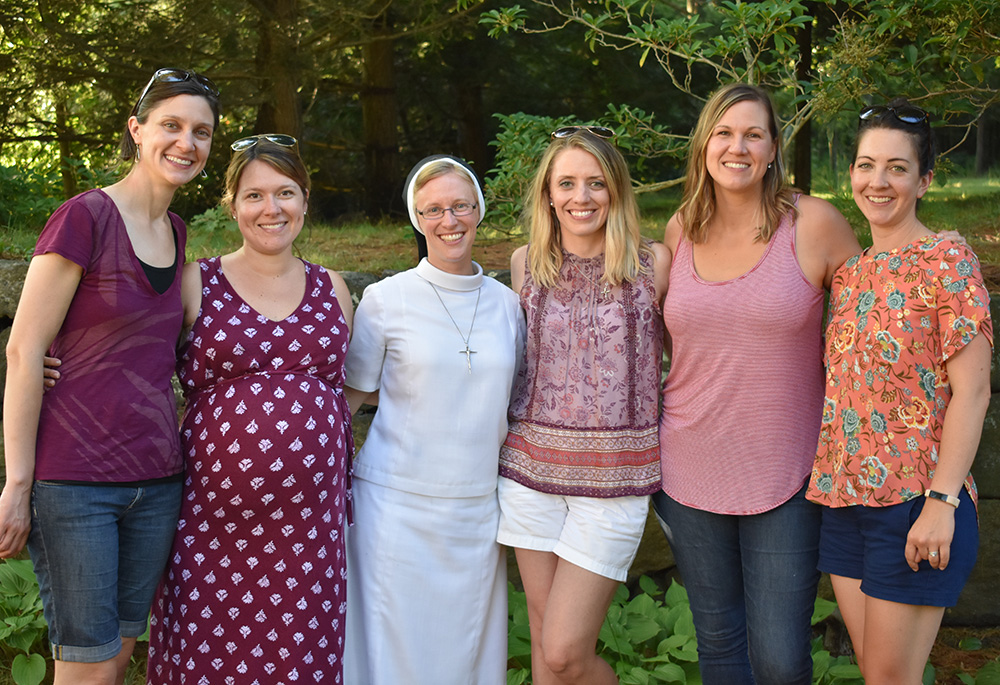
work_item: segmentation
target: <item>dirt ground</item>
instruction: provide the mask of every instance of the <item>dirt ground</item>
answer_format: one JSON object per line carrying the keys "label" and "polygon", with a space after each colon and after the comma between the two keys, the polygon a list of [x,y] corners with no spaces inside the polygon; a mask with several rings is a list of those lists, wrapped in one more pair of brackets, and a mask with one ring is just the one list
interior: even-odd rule
{"label": "dirt ground", "polygon": [[[958,673],[974,674],[985,664],[1000,657],[1000,627],[965,628],[951,627],[943,627],[939,633],[930,660],[936,670],[936,684],[941,685],[961,685],[962,681],[957,677]],[[970,638],[978,639],[982,645],[980,649],[972,651],[958,647],[961,642]]]}

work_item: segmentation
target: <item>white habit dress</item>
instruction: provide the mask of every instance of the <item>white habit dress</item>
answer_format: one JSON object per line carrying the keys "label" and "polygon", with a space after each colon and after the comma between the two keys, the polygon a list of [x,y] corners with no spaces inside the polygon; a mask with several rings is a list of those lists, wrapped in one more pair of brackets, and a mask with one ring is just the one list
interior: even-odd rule
{"label": "white habit dress", "polygon": [[[505,682],[507,654],[506,564],[503,549],[496,541],[499,513],[497,498],[498,451],[507,434],[507,405],[524,341],[524,320],[516,294],[475,267],[477,274],[465,277],[438,270],[425,259],[415,268],[367,287],[357,311],[346,366],[346,385],[364,391],[379,391],[378,410],[353,466],[354,524],[347,533],[348,589],[345,673],[346,685],[495,685]],[[464,342],[475,317],[466,355]]]}

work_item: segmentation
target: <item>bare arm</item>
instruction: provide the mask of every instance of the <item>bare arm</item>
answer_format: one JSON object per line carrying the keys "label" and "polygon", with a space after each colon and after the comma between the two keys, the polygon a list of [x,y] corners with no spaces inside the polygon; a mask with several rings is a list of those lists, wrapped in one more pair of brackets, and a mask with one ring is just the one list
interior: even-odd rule
{"label": "bare arm", "polygon": [[353,330],[353,318],[354,314],[353,303],[349,289],[343,278],[337,273],[331,270],[329,273],[334,286],[337,299],[348,327],[349,331]]}
{"label": "bare arm", "polygon": [[670,266],[672,259],[672,253],[667,247],[660,243],[654,242],[651,246],[654,258],[653,271],[656,303],[661,306],[668,287]]}
{"label": "bare arm", "polygon": [[[990,398],[989,376],[990,372],[991,348],[984,336],[979,334],[945,363],[953,393],[945,413],[937,464],[930,489],[949,495],[958,496],[973,462],[981,436],[983,424]],[[933,499],[927,499],[919,516],[910,529],[905,550],[906,561],[915,572],[920,559],[929,559],[932,565],[942,570],[948,565],[951,543],[954,533],[954,508],[948,503]],[[936,550],[940,556],[936,558],[927,555]]]}
{"label": "bare arm", "polygon": [[518,248],[512,253],[511,260],[511,281],[513,291],[519,295],[524,282],[524,277],[525,263],[527,255],[527,245]]}
{"label": "bare arm", "polygon": [[841,214],[829,203],[823,200],[804,195],[799,200],[800,213],[797,224],[796,246],[798,261],[803,272],[810,282],[829,291],[834,273],[848,258],[861,252],[861,248],[851,227]]}
{"label": "bare arm", "polygon": [[186,338],[187,332],[194,324],[197,319],[200,310],[202,297],[202,284],[199,262],[187,262],[183,268],[181,286],[181,295],[184,315],[181,336],[182,341]]}
{"label": "bare arm", "polygon": [[356,413],[362,405],[367,404],[377,407],[379,391],[378,390],[370,392],[359,390],[345,385],[344,390],[352,415]]}
{"label": "bare arm", "polygon": [[675,213],[668,222],[665,230],[663,243],[670,253],[672,259],[683,233],[683,227],[679,214]]}
{"label": "bare arm", "polygon": [[8,364],[4,401],[4,441],[6,468],[6,482],[0,497],[0,557],[14,556],[22,549],[26,541],[30,525],[29,503],[35,464],[35,446],[44,385],[38,382],[43,375],[45,353],[60,329],[83,273],[81,267],[54,252],[34,257],[29,267],[7,347]]}

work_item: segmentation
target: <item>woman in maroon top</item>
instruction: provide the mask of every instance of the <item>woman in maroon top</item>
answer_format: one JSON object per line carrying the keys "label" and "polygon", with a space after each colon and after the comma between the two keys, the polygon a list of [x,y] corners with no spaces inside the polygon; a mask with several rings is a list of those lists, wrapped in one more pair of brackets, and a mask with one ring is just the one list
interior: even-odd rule
{"label": "woman in maroon top", "polygon": [[[121,683],[137,637],[144,632],[152,595],[164,567],[179,505],[181,461],[171,380],[182,318],[180,272],[184,257],[185,226],[168,208],[175,191],[203,170],[218,121],[218,90],[208,78],[187,70],[161,69],[154,74],[131,110],[121,144],[121,160],[133,163],[124,179],[104,189],[90,190],[68,201],[51,217],[36,246],[8,343],[4,422],[7,479],[0,500],[0,556],[12,557],[27,543],[39,581],[55,658],[55,683]],[[46,352],[62,359],[65,379],[44,397],[39,380]]]}

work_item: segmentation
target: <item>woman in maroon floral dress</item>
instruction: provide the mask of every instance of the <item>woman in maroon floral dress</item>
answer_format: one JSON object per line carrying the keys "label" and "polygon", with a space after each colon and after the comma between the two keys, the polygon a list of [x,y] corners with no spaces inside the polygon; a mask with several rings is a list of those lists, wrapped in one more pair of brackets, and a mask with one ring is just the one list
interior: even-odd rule
{"label": "woman in maroon floral dress", "polygon": [[352,450],[349,411],[343,393],[343,361],[347,351],[352,310],[348,289],[339,275],[294,257],[291,245],[303,226],[310,183],[293,137],[270,134],[237,141],[227,175],[225,205],[231,208],[243,237],[243,246],[234,253],[189,264],[184,275],[185,324],[190,327],[177,369],[188,401],[181,430],[186,462],[185,494],[168,570],[152,615],[148,673],[149,683],[268,685],[297,682],[341,683],[346,587],[343,533],[347,498],[347,466]]}

